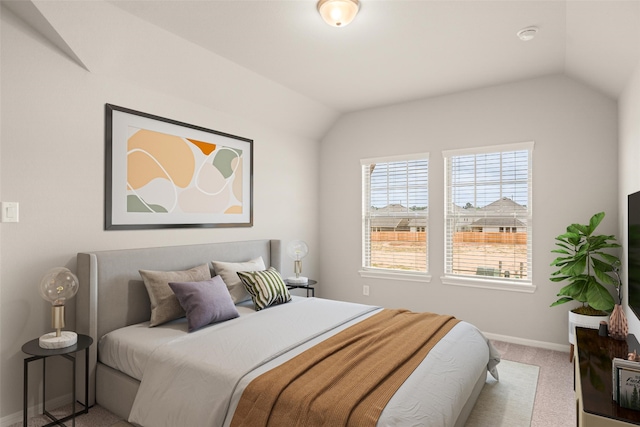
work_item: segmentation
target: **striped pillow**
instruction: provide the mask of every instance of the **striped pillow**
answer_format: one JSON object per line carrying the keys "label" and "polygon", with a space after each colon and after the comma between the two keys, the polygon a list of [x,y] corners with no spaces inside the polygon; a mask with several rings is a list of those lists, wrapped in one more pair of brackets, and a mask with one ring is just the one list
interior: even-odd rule
{"label": "striped pillow", "polygon": [[286,286],[279,273],[275,268],[272,267],[267,270],[259,271],[246,271],[237,273],[254,303],[256,310],[258,311],[273,305],[285,303],[291,301],[291,296]]}

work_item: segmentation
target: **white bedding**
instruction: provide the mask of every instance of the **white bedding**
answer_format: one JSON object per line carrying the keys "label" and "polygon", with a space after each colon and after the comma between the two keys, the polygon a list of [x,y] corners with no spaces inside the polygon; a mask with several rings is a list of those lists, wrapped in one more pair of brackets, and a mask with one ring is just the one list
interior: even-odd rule
{"label": "white bedding", "polygon": [[[141,381],[145,367],[150,355],[159,347],[176,339],[189,335],[187,321],[184,317],[150,329],[149,321],[136,324],[112,331],[99,340],[99,354],[100,362]],[[256,312],[251,301],[235,305],[241,317]],[[209,326],[202,330],[209,330],[221,327],[221,324]],[[198,337],[199,331],[191,333]]]}
{"label": "white bedding", "polygon": [[[363,305],[312,298],[297,298],[293,302],[258,312],[242,309],[240,318],[207,327],[190,334],[186,333],[186,323],[178,321],[162,327],[150,328],[140,324],[114,331],[100,341],[100,357],[102,362],[142,381],[128,421],[141,425],[155,427],[185,425],[217,427],[230,424],[233,412],[245,386],[255,377],[289,359],[324,339],[377,312],[379,308]],[[391,400],[379,419],[379,425],[453,426],[477,379],[482,370],[494,368],[500,358],[491,345],[474,326],[461,321],[438,343]],[[126,341],[136,343],[133,347],[125,345]]]}

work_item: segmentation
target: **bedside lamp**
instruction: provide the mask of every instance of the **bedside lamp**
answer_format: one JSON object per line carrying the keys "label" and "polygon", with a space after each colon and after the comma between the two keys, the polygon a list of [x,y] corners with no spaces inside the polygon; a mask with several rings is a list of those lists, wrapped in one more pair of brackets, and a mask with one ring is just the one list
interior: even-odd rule
{"label": "bedside lamp", "polygon": [[308,254],[309,250],[307,245],[304,241],[300,240],[295,240],[290,242],[287,246],[286,251],[289,257],[294,260],[294,269],[295,277],[289,277],[287,280],[292,283],[308,283],[308,278],[300,275],[302,272],[302,259]]}
{"label": "bedside lamp", "polygon": [[79,283],[78,279],[69,269],[62,267],[57,267],[48,271],[41,280],[39,287],[41,296],[46,300],[52,303],[52,311],[51,320],[52,326],[56,331],[44,335],[39,338],[39,347],[50,349],[62,348],[74,345],[77,341],[77,334],[74,332],[61,330],[65,325],[64,319],[65,315],[64,308],[66,301],[74,297],[78,291]]}

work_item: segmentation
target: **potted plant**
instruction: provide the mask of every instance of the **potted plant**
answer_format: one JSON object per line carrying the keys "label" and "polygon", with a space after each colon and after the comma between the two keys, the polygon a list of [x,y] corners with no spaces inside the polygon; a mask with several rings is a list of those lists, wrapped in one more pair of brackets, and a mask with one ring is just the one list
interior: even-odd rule
{"label": "potted plant", "polygon": [[559,269],[551,274],[551,282],[569,282],[556,295],[560,298],[550,306],[556,306],[572,301],[579,301],[582,305],[570,311],[569,316],[569,341],[575,345],[574,331],[576,326],[598,328],[600,321],[608,319],[608,315],[613,309],[616,304],[611,294],[606,286],[613,286],[620,296],[620,283],[617,274],[620,263],[619,257],[606,251],[606,250],[620,247],[614,235],[601,235],[595,234],[596,229],[606,214],[602,211],[592,216],[588,225],[572,224],[566,228],[566,232],[555,238],[557,248],[551,252],[561,254],[550,264]]}

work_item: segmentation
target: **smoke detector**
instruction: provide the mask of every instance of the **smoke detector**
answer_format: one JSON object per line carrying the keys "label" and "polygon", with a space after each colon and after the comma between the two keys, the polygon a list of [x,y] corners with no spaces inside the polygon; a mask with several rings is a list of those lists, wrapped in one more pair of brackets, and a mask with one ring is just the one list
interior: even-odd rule
{"label": "smoke detector", "polygon": [[534,26],[530,27],[528,27],[521,30],[517,32],[517,36],[523,41],[529,41],[533,39],[536,35],[538,31],[538,28]]}

